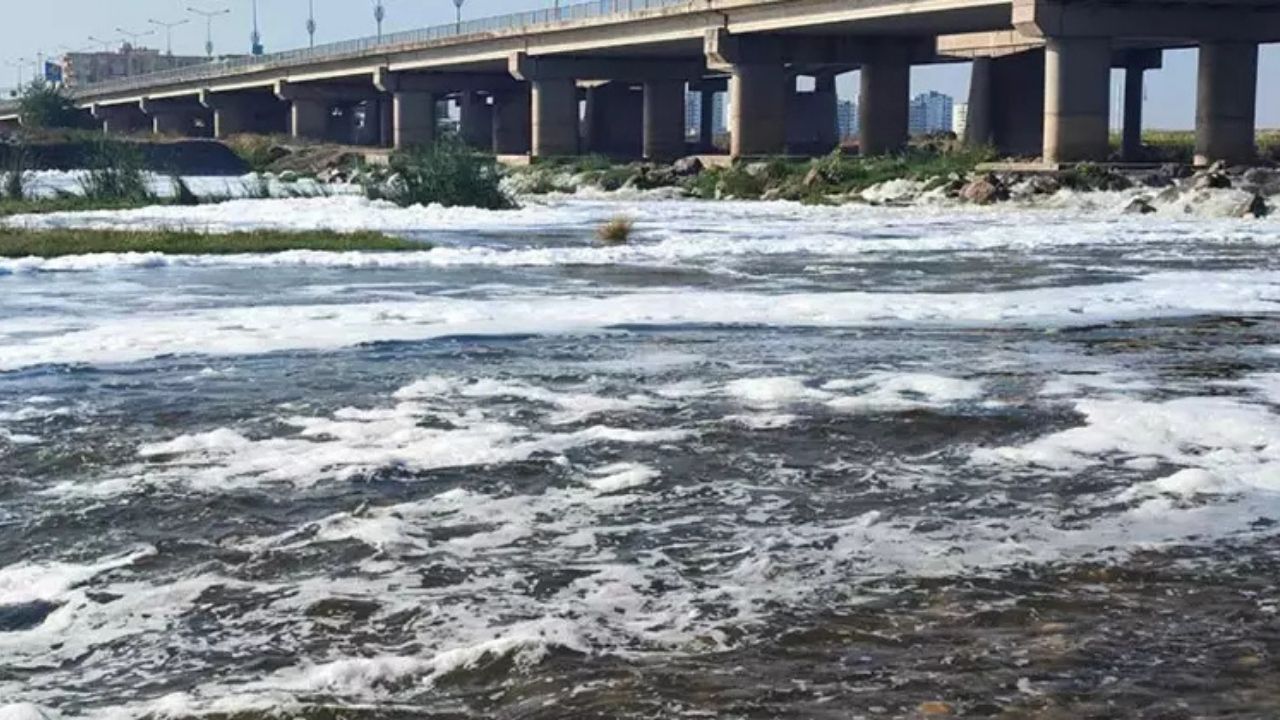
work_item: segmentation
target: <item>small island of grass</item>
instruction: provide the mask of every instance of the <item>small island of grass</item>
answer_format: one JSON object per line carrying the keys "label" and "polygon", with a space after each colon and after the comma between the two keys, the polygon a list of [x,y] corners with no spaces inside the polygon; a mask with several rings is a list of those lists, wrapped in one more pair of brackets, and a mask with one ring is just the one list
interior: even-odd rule
{"label": "small island of grass", "polygon": [[374,232],[342,233],[322,230],[301,232],[264,230],[248,232],[213,233],[179,230],[129,231],[125,230],[63,229],[33,230],[0,226],[0,257],[9,258],[37,257],[46,258],[103,253],[156,253],[174,255],[216,255],[272,253],[301,250],[336,252],[367,251],[418,251],[430,249],[428,244],[394,237]]}

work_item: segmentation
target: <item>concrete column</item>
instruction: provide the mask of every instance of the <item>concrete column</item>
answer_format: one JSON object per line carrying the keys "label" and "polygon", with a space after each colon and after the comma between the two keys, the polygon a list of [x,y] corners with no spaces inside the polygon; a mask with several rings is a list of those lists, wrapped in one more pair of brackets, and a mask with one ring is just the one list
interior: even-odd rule
{"label": "concrete column", "polygon": [[1131,64],[1125,68],[1125,91],[1121,156],[1125,162],[1134,162],[1140,159],[1142,154],[1143,103],[1145,68]]}
{"label": "concrete column", "polygon": [[458,102],[460,114],[460,134],[464,142],[470,146],[479,149],[491,149],[493,134],[492,108],[488,105],[485,97],[471,91],[464,91],[458,95]]}
{"label": "concrete column", "polygon": [[104,134],[128,134],[144,128],[149,128],[151,124],[146,116],[136,104],[105,107],[101,106],[94,106],[91,111],[93,117],[101,122]]}
{"label": "concrete column", "polygon": [[714,122],[714,109],[716,97],[716,91],[704,89],[700,91],[699,143],[700,151],[709,152],[714,148],[715,133]]}
{"label": "concrete column", "polygon": [[671,160],[685,155],[685,82],[680,80],[646,81],[643,91],[643,155],[645,159],[660,160]]}
{"label": "concrete column", "polygon": [[151,115],[153,133],[157,135],[175,135],[188,136],[192,134],[193,120],[190,114],[182,112],[158,112]]}
{"label": "concrete column", "polygon": [[643,155],[644,115],[644,97],[642,92],[636,92],[629,82],[607,82],[586,89],[586,109],[583,131],[583,148],[585,152],[602,154],[615,157],[634,158]]}
{"label": "concrete column", "polygon": [[862,154],[867,156],[891,153],[904,149],[908,139],[909,123],[910,64],[905,53],[884,48],[877,58],[863,65],[861,71],[861,99],[859,104],[860,144]]}
{"label": "concrete column", "polygon": [[393,103],[389,96],[378,100],[379,134],[378,145],[384,148],[393,146],[394,142],[394,132]]}
{"label": "concrete column", "polygon": [[528,86],[517,90],[495,93],[493,107],[493,151],[499,155],[518,155],[530,153],[530,139],[531,101]]}
{"label": "concrete column", "polygon": [[1196,128],[1196,147],[1195,160],[1197,164],[1209,164],[1219,161],[1239,164],[1251,162],[1256,158],[1256,114],[1259,46],[1252,43],[1216,42],[1200,44]]}
{"label": "concrete column", "polygon": [[1083,37],[1049,37],[1046,41],[1045,90],[1044,160],[1049,163],[1105,160],[1109,154],[1109,111],[1111,43],[1109,38]]}
{"label": "concrete column", "polygon": [[971,71],[971,80],[968,104],[967,124],[963,140],[966,145],[972,147],[985,147],[993,144],[993,127],[992,122],[993,106],[992,85],[993,63],[991,58],[982,57],[974,59]]}
{"label": "concrete column", "polygon": [[731,148],[731,155],[735,157],[781,154],[785,151],[788,91],[788,76],[782,64],[742,64],[733,66],[729,89]]}
{"label": "concrete column", "polygon": [[830,73],[815,75],[815,121],[816,139],[818,147],[822,152],[828,152],[840,145],[840,140],[838,120],[838,97],[836,85],[836,76]]}
{"label": "concrete column", "polygon": [[433,93],[409,91],[397,91],[392,94],[392,143],[394,148],[401,150],[416,146],[430,146],[435,143],[437,120],[436,97]]}
{"label": "concrete column", "polygon": [[532,80],[531,85],[531,100],[532,108],[531,119],[532,153],[534,157],[553,157],[579,154],[579,111],[577,87],[573,79],[550,79],[546,80]]}
{"label": "concrete column", "polygon": [[295,138],[322,141],[328,139],[328,127],[330,115],[330,107],[327,102],[319,100],[309,100],[296,99],[291,101],[290,112],[290,135]]}

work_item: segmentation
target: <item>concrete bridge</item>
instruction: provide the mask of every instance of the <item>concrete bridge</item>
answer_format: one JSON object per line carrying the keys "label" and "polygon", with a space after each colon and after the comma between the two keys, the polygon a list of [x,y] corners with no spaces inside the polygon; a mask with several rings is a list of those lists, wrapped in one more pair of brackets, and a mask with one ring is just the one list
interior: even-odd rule
{"label": "concrete bridge", "polygon": [[[860,141],[864,154],[890,153],[907,142],[910,69],[913,65],[973,61],[967,140],[1052,163],[1105,159],[1109,153],[1110,70],[1126,70],[1124,153],[1136,154],[1140,139],[1143,73],[1159,66],[1164,49],[1199,47],[1196,140],[1198,162],[1246,162],[1253,158],[1259,43],[1280,41],[1280,0],[600,0],[560,9],[520,14],[103,82],[77,89],[73,98],[109,132],[150,131],[176,135],[286,132],[301,138],[401,147],[433,142],[438,130],[440,102],[454,101],[460,109],[460,132],[468,142],[501,155],[560,156],[589,152],[667,159],[711,148],[711,98],[728,92],[730,154],[736,157],[828,150],[837,144],[835,76],[861,69]],[[685,137],[685,89],[703,93],[701,135],[691,148]],[[813,90],[798,93],[796,78],[813,77]],[[16,121],[12,109],[0,108],[0,122]]]}

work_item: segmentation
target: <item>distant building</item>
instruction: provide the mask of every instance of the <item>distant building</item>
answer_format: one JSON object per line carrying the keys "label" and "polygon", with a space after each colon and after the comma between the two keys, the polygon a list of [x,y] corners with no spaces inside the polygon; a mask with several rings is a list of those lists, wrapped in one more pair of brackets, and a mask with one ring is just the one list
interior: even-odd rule
{"label": "distant building", "polygon": [[858,111],[856,102],[845,100],[837,103],[837,123],[841,140],[857,137],[859,133]]}
{"label": "distant building", "polygon": [[952,132],[953,124],[954,101],[952,97],[935,91],[916,96],[910,104],[909,125],[909,131],[911,135],[922,135],[941,132]]}
{"label": "distant building", "polygon": [[[695,138],[699,136],[701,128],[702,96],[701,92],[689,92],[686,96],[686,137]],[[719,136],[727,131],[726,117],[726,93],[717,92],[713,95],[712,120],[712,128],[713,136]]]}
{"label": "distant building", "polygon": [[951,130],[959,137],[963,138],[967,129],[969,107],[967,103],[955,103],[953,109]]}
{"label": "distant building", "polygon": [[116,52],[75,52],[66,54],[62,59],[62,76],[64,82],[69,88],[107,80],[208,63],[210,59],[204,56],[178,56],[165,54],[155,49],[136,47],[126,43]]}

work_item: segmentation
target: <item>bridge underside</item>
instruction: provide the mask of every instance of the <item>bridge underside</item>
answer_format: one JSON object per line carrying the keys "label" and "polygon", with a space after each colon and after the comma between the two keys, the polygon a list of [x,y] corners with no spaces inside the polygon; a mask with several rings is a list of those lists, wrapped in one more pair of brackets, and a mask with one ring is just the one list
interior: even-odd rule
{"label": "bridge underside", "polygon": [[[693,3],[548,26],[535,32],[496,32],[301,61],[271,60],[193,79],[135,80],[128,87],[90,86],[76,96],[111,131],[226,134],[285,130],[301,138],[402,147],[432,142],[438,134],[443,104],[456,103],[460,134],[468,143],[503,154],[564,155],[586,152],[665,159],[712,146],[712,109],[720,92],[726,95],[730,154],[741,156],[827,151],[837,145],[835,75],[861,70],[860,145],[864,153],[893,152],[907,142],[910,67],[918,64],[973,62],[966,141],[1052,162],[1107,159],[1109,152],[1110,75],[1114,67],[1126,71],[1125,156],[1134,159],[1140,151],[1143,74],[1160,66],[1164,48],[1200,48],[1197,94],[1197,159],[1247,163],[1254,155],[1258,44],[1280,41],[1280,0],[1159,1],[1025,0],[703,0]],[[702,100],[698,137],[686,138],[686,100],[693,92]],[[812,78],[812,90],[796,91],[800,76]]]}

